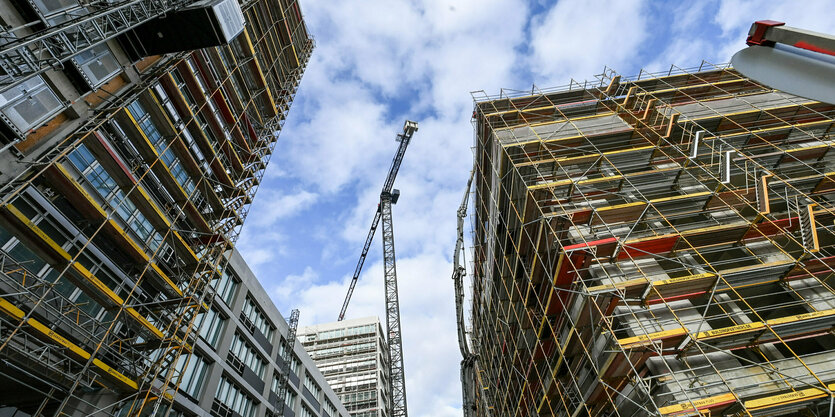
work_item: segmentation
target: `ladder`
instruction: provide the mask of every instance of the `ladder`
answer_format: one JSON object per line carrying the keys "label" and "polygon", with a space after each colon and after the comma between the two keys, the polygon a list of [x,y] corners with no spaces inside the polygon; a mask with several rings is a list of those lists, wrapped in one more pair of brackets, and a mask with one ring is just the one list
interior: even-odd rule
{"label": "ladder", "polygon": [[281,370],[278,374],[278,385],[277,400],[278,404],[275,405],[275,411],[279,416],[283,416],[286,404],[285,398],[286,398],[288,376],[289,376],[292,354],[295,345],[299,316],[300,313],[298,309],[293,309],[288,322],[289,327],[286,345],[282,357],[287,369]]}

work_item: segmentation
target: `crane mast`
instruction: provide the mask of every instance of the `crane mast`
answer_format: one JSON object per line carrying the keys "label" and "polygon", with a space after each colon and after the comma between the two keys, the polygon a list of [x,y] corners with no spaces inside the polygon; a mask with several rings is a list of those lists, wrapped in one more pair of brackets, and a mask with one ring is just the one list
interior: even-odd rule
{"label": "crane mast", "polygon": [[390,375],[389,379],[390,391],[390,415],[394,417],[407,417],[405,384],[398,291],[396,269],[394,237],[391,208],[394,198],[392,193],[385,193],[381,194],[380,212],[382,213],[383,239],[384,277],[385,285],[387,334],[390,360]]}
{"label": "crane mast", "polygon": [[407,406],[405,384],[401,325],[396,268],[394,237],[391,206],[398,202],[400,191],[392,188],[404,155],[413,134],[418,128],[417,122],[407,120],[404,125],[402,133],[398,134],[396,139],[399,145],[390,167],[380,195],[380,201],[369,231],[339,316],[338,321],[343,320],[350,300],[380,221],[383,223],[383,250],[387,335],[390,371],[389,380],[389,415],[395,417],[407,417]]}

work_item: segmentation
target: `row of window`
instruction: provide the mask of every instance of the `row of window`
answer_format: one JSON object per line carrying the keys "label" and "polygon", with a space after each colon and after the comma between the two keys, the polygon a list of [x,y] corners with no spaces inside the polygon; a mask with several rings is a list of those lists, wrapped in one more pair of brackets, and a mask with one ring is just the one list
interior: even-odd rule
{"label": "row of window", "polygon": [[310,374],[306,374],[304,382],[304,385],[317,399],[321,393],[321,389],[315,380],[315,379],[310,376]]}
{"label": "row of window", "polygon": [[188,196],[191,196],[195,189],[196,185],[191,177],[189,176],[181,162],[170,146],[170,140],[165,138],[153,122],[150,115],[137,99],[127,106],[128,111],[130,112],[140,129],[155,148],[160,158],[172,175]]}
{"label": "row of window", "polygon": [[319,366],[320,371],[325,375],[329,375],[337,373],[362,371],[363,370],[375,369],[378,363],[373,359],[369,360],[345,362],[340,362]]}
{"label": "row of window", "polygon": [[358,326],[346,328],[324,331],[317,333],[314,335],[308,335],[307,340],[315,339],[320,341],[330,339],[367,334],[376,334],[377,327],[374,323],[369,325]]}
{"label": "row of window", "polygon": [[69,154],[68,158],[72,165],[81,173],[82,177],[80,181],[88,183],[111,210],[116,213],[132,234],[134,239],[141,245],[146,252],[154,253],[162,243],[163,239],[148,220],[125,194],[117,184],[115,180],[102,166],[85,145],[81,144],[78,148]]}
{"label": "row of window", "polygon": [[239,282],[228,270],[228,268],[224,268],[219,277],[212,280],[210,285],[216,292],[216,297],[225,302],[229,306],[231,306],[237,292],[239,286]]}
{"label": "row of window", "polygon": [[212,307],[206,313],[201,313],[197,320],[199,331],[199,335],[212,347],[217,348],[217,345],[225,327],[226,319]]}
{"label": "row of window", "polygon": [[243,417],[254,417],[255,411],[254,400],[223,375],[216,391],[215,397],[218,401]]}
{"label": "row of window", "polygon": [[314,350],[310,352],[311,357],[316,358],[339,354],[352,354],[357,352],[372,351],[376,348],[376,342],[369,342],[365,343],[362,343],[345,346],[341,346]]}
{"label": "row of window", "polygon": [[179,357],[176,367],[177,371],[181,374],[179,389],[194,398],[199,398],[200,393],[205,377],[206,377],[209,364],[202,358],[196,354],[184,355]]}
{"label": "row of window", "polygon": [[275,328],[269,321],[256,303],[248,296],[247,296],[242,312],[245,317],[269,340],[271,340],[275,330]]}
{"label": "row of window", "polygon": [[235,333],[229,353],[233,355],[254,372],[259,378],[263,378],[266,366],[266,362],[261,357],[256,350],[237,333]]}
{"label": "row of window", "polygon": [[340,398],[343,404],[347,405],[360,402],[365,402],[369,401],[376,400],[377,396],[377,390],[367,390],[369,391],[353,392],[341,395],[340,394]]}

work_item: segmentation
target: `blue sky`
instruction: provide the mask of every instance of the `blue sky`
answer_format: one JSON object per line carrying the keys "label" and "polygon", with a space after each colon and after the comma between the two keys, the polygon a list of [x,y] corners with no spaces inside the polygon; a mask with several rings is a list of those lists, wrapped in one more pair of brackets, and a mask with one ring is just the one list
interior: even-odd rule
{"label": "blue sky", "polygon": [[[407,153],[395,186],[403,193],[393,212],[399,277],[409,413],[413,416],[460,416],[460,389],[451,276],[451,255],[455,240],[455,214],[471,167],[473,136],[471,91],[482,90],[492,95],[504,88],[529,90],[533,84],[541,88],[565,85],[571,80],[593,79],[606,65],[624,75],[636,75],[640,69],[667,71],[672,63],[682,67],[700,66],[702,59],[715,63],[726,63],[734,52],[742,48],[749,25],[759,19],[781,20],[792,26],[835,34],[831,1],[711,1],[693,2],[624,0],[607,2],[598,0],[545,2],[470,0],[399,1],[383,0],[298,0],[317,45],[242,234],[238,247],[282,313],[300,307],[302,325],[336,320],[376,206],[383,181],[397,145],[394,139],[406,118],[421,124]],[[379,231],[346,317],[385,316]]]}

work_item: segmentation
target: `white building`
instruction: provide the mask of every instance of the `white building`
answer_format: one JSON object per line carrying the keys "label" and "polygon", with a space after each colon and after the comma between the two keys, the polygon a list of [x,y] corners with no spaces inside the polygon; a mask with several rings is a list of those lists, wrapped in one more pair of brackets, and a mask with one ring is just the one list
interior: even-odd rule
{"label": "white building", "polygon": [[366,317],[316,325],[300,328],[298,338],[329,384],[353,417],[387,417],[390,397],[389,384],[389,355],[382,327],[378,317]]}

